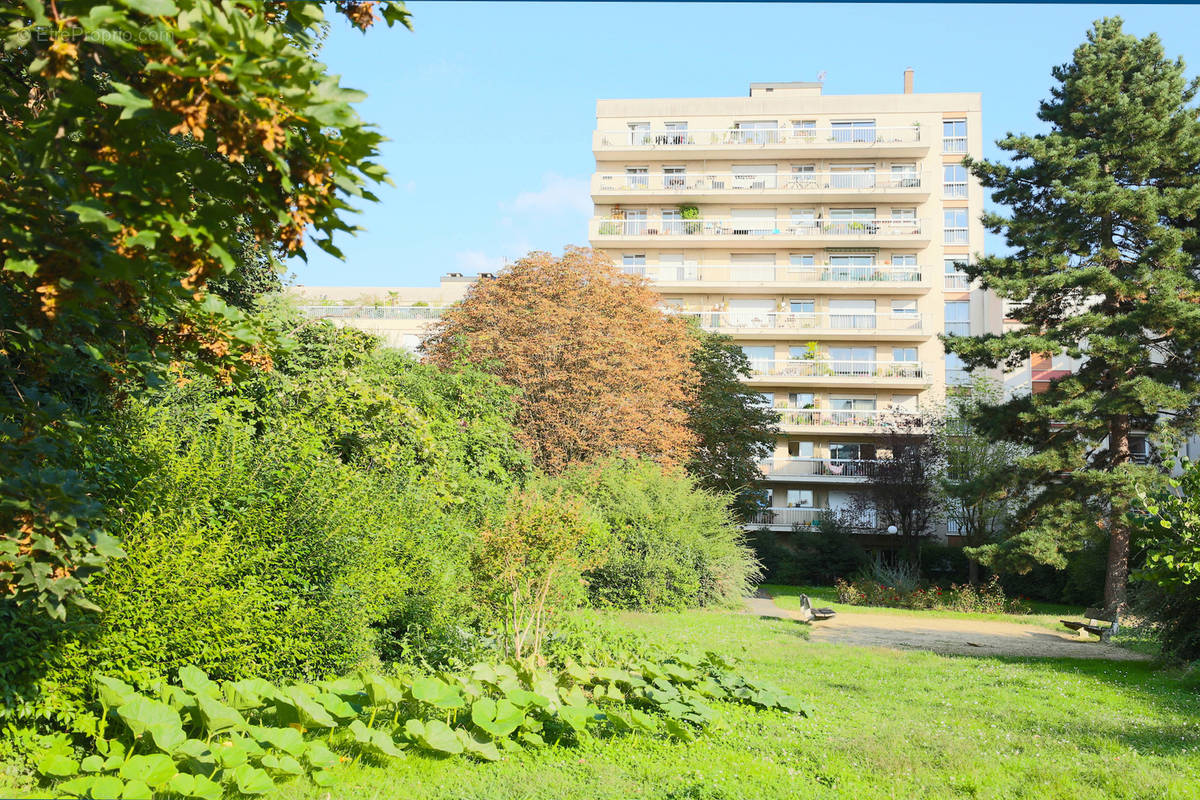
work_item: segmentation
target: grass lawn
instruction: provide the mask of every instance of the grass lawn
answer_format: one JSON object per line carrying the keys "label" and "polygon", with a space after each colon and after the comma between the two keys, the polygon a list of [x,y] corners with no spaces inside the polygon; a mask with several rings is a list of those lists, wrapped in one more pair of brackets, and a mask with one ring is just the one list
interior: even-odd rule
{"label": "grass lawn", "polygon": [[1200,786],[1200,693],[1149,664],[1094,661],[987,659],[892,651],[808,642],[804,624],[721,611],[695,611],[676,615],[618,614],[606,618],[611,625],[640,631],[667,649],[713,650],[743,658],[745,670],[809,701],[817,710],[812,720],[720,704],[722,724],[690,744],[632,736],[529,752],[492,765],[414,755],[388,768],[346,767],[338,783],[327,789],[296,783],[282,789],[276,798],[478,799],[657,798],[664,800],[767,800],[771,798],[1037,798],[1142,798],[1195,800]]}
{"label": "grass lawn", "polygon": [[[837,602],[836,589],[830,586],[795,586],[764,584],[759,587],[770,595],[779,607],[791,610],[800,610],[800,594],[808,595],[814,606],[827,606],[839,611],[907,616],[930,616],[946,618],[1001,621],[1038,626],[1061,633],[1069,630],[1061,624],[1060,619],[1078,619],[1083,611],[1081,607],[1028,600],[1024,601],[1034,610],[1031,614],[974,613],[931,609],[905,609],[876,606],[855,606]],[[1139,652],[1155,655],[1159,653],[1159,645],[1151,633],[1122,620],[1122,630],[1111,639],[1114,644]]]}

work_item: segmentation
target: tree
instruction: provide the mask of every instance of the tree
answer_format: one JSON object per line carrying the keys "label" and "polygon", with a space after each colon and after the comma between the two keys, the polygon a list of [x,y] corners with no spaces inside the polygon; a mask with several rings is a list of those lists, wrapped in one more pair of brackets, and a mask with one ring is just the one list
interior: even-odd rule
{"label": "tree", "polygon": [[941,457],[938,440],[931,432],[929,419],[910,415],[897,415],[886,421],[887,428],[879,443],[887,455],[875,461],[868,479],[850,507],[850,518],[858,524],[872,524],[882,529],[896,526],[907,562],[915,566],[920,562],[920,541],[931,533],[931,524],[937,517],[939,509],[937,485]]}
{"label": "tree", "polygon": [[1098,20],[1070,63],[1055,68],[1051,98],[1041,104],[1039,117],[1050,125],[1048,134],[1007,136],[997,146],[1012,154],[1013,165],[966,159],[967,165],[1011,215],[985,214],[984,223],[1004,236],[1013,253],[982,258],[964,270],[1016,306],[1009,312],[1023,327],[1000,335],[945,338],[948,351],[958,353],[969,367],[1015,367],[1036,354],[1065,355],[1080,361],[1074,372],[1050,382],[1046,391],[982,406],[975,417],[986,436],[1028,446],[1033,452],[1019,461],[1014,477],[1035,490],[1016,514],[1016,535],[980,550],[981,558],[994,565],[1023,571],[1038,562],[1064,566],[1065,553],[1078,548],[1101,527],[1110,539],[1104,601],[1111,609],[1125,605],[1130,533],[1123,516],[1138,484],[1159,485],[1159,470],[1130,461],[1130,431],[1141,429],[1166,447],[1194,429],[1200,405],[1200,283],[1196,270],[1200,247],[1195,220],[1200,210],[1200,124],[1193,102],[1198,86],[1185,80],[1182,60],[1168,60],[1156,35],[1141,40],[1123,32],[1120,18]]}
{"label": "tree", "polygon": [[464,357],[522,391],[517,421],[522,441],[542,468],[554,474],[570,465],[612,455],[641,456],[668,464],[684,463],[694,444],[686,409],[697,385],[690,357],[696,345],[682,319],[668,316],[658,308],[658,298],[643,279],[620,273],[604,255],[585,248],[568,247],[559,259],[546,252],[533,252],[496,276],[475,283],[461,303],[447,311],[424,344],[425,351],[438,365],[447,366]]}
{"label": "tree", "polygon": [[694,326],[693,333],[699,341],[699,346],[691,355],[699,380],[699,389],[687,405],[689,425],[698,444],[686,467],[702,488],[732,496],[731,509],[743,522],[750,519],[764,506],[760,493],[753,489],[762,476],[758,467],[759,462],[770,455],[778,434],[779,414],[763,404],[761,395],[749,389],[741,380],[750,374],[749,362],[743,350],[726,335],[706,333]]}
{"label": "tree", "polygon": [[994,381],[976,375],[970,385],[948,399],[948,414],[936,425],[935,432],[943,461],[936,487],[940,496],[940,504],[947,519],[955,524],[967,547],[969,581],[973,586],[979,582],[979,564],[975,549],[1000,540],[1008,530],[1020,498],[1020,488],[1011,484],[1008,471],[1026,451],[1015,443],[989,439],[972,422],[981,406],[999,402],[1000,390]]}
{"label": "tree", "polygon": [[[333,232],[352,230],[343,219],[349,197],[373,198],[365,186],[386,176],[372,160],[381,136],[362,123],[349,104],[362,96],[341,86],[313,55],[325,22],[318,2],[174,0],[106,5],[83,0],[32,0],[0,8],[4,47],[0,60],[0,240],[0,430],[0,595],[63,618],[69,603],[85,605],[83,581],[120,550],[104,529],[105,511],[94,500],[94,476],[80,472],[78,454],[88,433],[87,414],[118,404],[147,384],[180,378],[194,364],[227,381],[271,365],[271,337],[210,287],[210,282],[243,283],[251,276],[236,256],[249,250],[303,255],[305,235],[329,251]],[[379,10],[387,21],[408,24],[402,5],[344,1],[337,5],[359,28],[369,27]]]}

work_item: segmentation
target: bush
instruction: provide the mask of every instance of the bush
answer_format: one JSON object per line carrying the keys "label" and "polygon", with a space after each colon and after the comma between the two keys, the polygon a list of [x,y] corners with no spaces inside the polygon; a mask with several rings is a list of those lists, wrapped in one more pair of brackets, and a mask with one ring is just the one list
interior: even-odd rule
{"label": "bush", "polygon": [[851,582],[839,579],[835,584],[839,602],[852,605],[917,609],[936,609],[975,613],[1029,614],[1032,610],[1021,601],[1007,597],[996,575],[981,586],[953,584],[946,590],[935,585],[919,586],[912,574],[900,574],[892,577],[899,582],[886,582],[867,577],[860,577]]}
{"label": "bush", "polygon": [[181,664],[196,664],[222,680],[254,676],[275,680],[314,679],[382,659],[444,663],[477,647],[470,628],[480,617],[465,587],[470,585],[468,554],[482,522],[525,474],[529,463],[510,436],[511,394],[493,379],[471,369],[449,374],[397,354],[374,354],[374,341],[356,332],[315,325],[300,329],[297,348],[280,358],[278,370],[232,388],[201,379],[166,391],[147,406],[131,402],[111,419],[89,456],[88,468],[102,485],[102,501],[116,512],[109,524],[128,554],[94,579],[91,592],[103,613],[77,616],[65,625],[37,624],[12,604],[0,603],[0,717],[71,722],[93,673],[100,670],[135,682],[172,675]]}
{"label": "bush", "polygon": [[1135,511],[1128,516],[1139,550],[1145,553],[1144,563],[1133,572],[1139,609],[1148,616],[1161,635],[1163,650],[1176,658],[1192,662],[1200,657],[1200,465],[1185,461],[1181,477],[1171,480],[1172,492],[1151,496],[1141,495]]}
{"label": "bush", "polygon": [[649,461],[610,459],[595,465],[571,469],[556,480],[570,492],[583,496],[608,527],[612,538],[604,564],[586,573],[591,601],[598,606],[655,610],[737,603],[750,592],[761,568],[728,510],[728,497],[697,489],[692,479],[680,471],[667,470]]}
{"label": "bush", "polygon": [[851,576],[868,563],[867,554],[848,531],[834,520],[822,520],[819,529],[798,526],[790,532],[779,533],[764,529],[751,532],[750,540],[757,557],[763,565],[764,581],[788,585],[817,584],[830,586],[837,578]]}

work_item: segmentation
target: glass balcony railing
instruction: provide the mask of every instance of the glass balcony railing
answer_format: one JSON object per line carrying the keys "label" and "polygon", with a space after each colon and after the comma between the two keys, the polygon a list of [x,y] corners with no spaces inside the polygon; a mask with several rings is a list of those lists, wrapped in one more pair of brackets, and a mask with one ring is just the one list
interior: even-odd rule
{"label": "glass balcony railing", "polygon": [[923,232],[923,221],[916,219],[777,219],[763,218],[646,219],[592,219],[589,234],[594,237],[662,236],[669,237],[707,236],[712,237],[772,237],[795,238],[832,237],[920,237]]}
{"label": "glass balcony railing", "polygon": [[737,127],[710,129],[663,130],[643,127],[633,127],[622,130],[601,130],[594,134],[595,145],[600,148],[618,148],[622,147],[655,148],[659,147],[678,148],[717,146],[765,147],[772,146],[813,146],[829,144],[848,145],[914,144],[922,142],[920,126],[880,126],[860,125],[804,128],[790,127]]}

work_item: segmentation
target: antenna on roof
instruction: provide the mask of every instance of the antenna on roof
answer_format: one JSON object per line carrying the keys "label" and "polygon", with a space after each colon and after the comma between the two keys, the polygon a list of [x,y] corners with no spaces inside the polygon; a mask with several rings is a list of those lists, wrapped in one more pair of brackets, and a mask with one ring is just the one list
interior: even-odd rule
{"label": "antenna on roof", "polygon": [[817,78],[817,82],[823,82],[827,74],[828,73],[823,70],[818,73]]}

